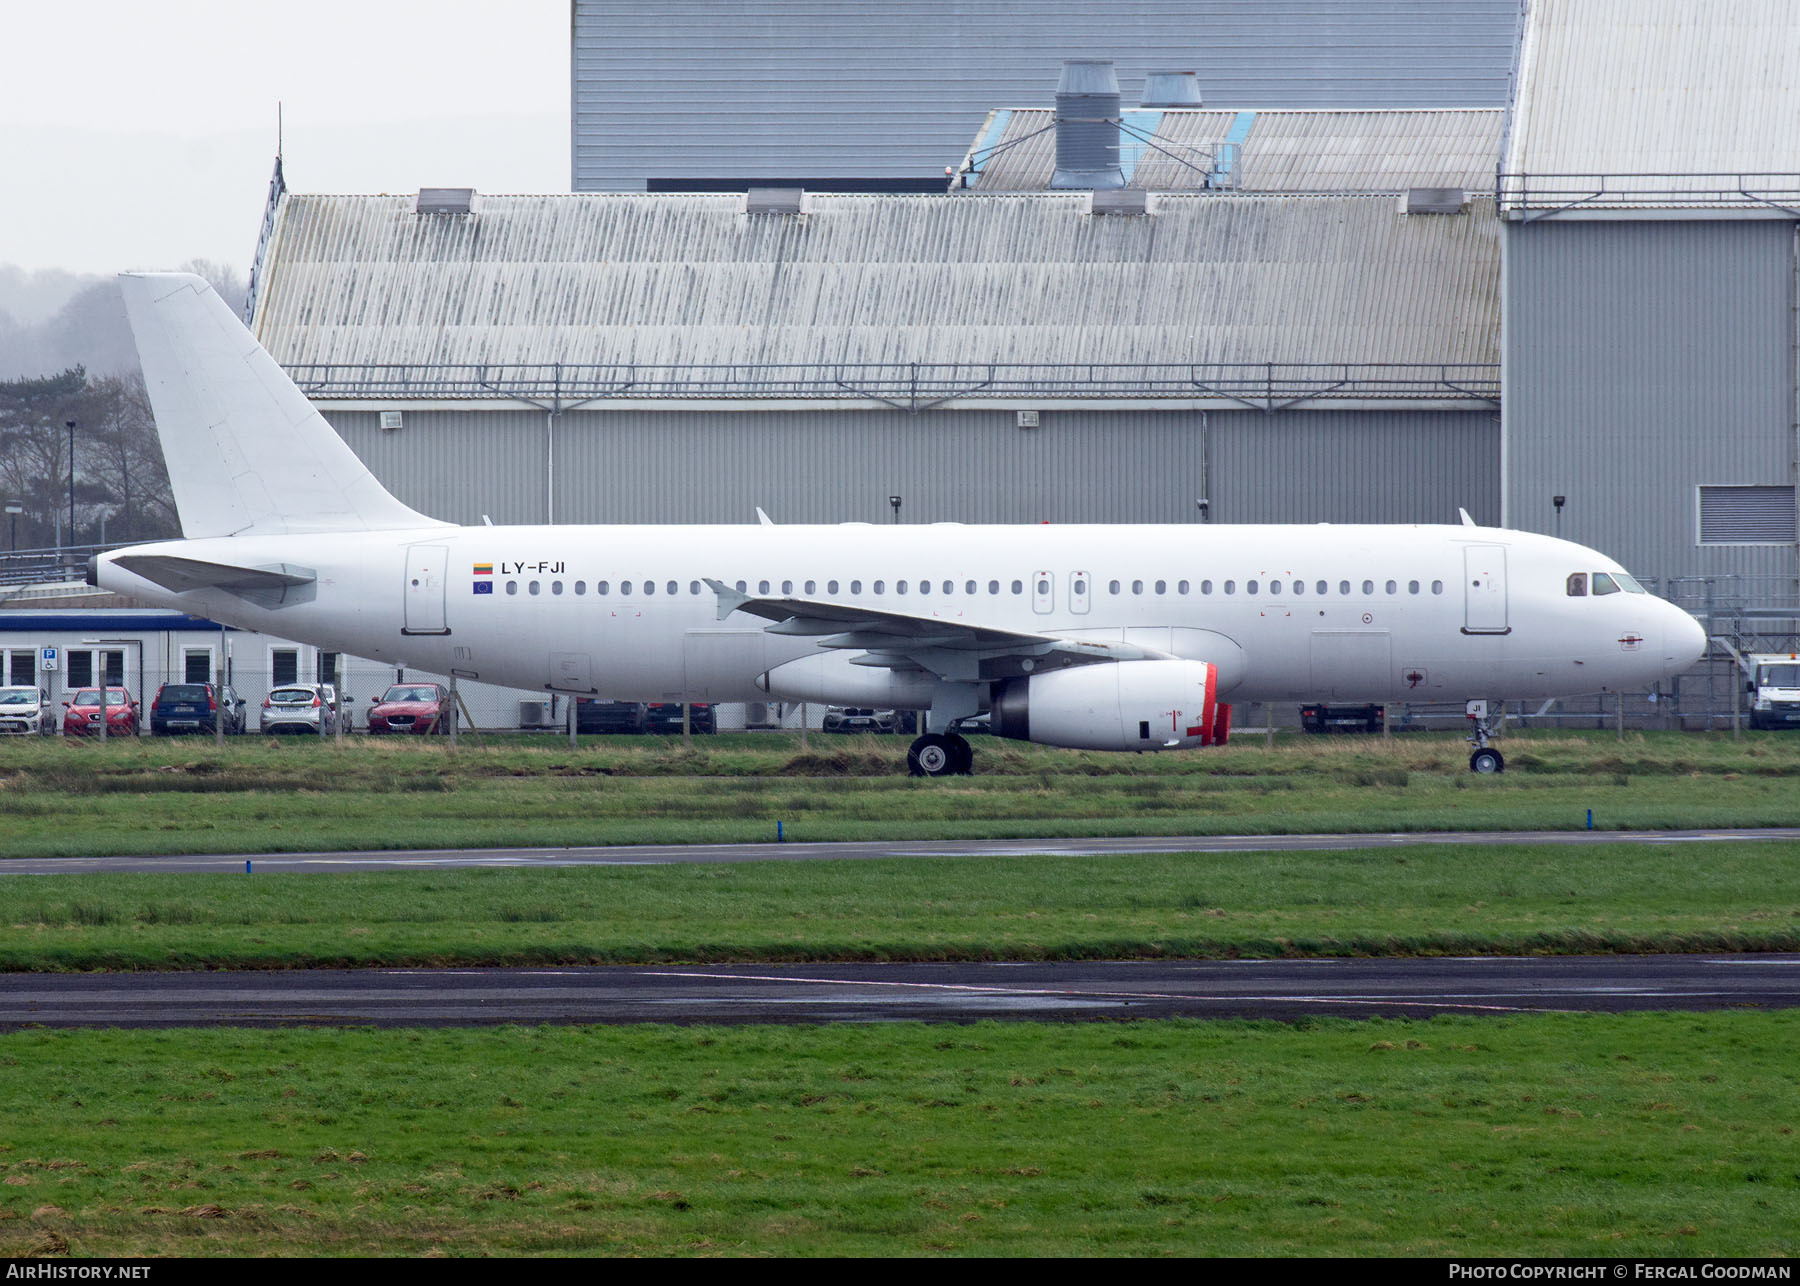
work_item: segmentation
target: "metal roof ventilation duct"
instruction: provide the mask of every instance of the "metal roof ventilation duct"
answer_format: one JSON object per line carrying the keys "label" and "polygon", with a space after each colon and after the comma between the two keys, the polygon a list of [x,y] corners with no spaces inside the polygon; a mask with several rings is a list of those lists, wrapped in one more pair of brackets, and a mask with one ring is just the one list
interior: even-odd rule
{"label": "metal roof ventilation duct", "polygon": [[471,215],[476,191],[472,188],[420,188],[415,201],[415,214],[434,214]]}
{"label": "metal roof ventilation duct", "polygon": [[1056,165],[1049,186],[1054,189],[1111,189],[1125,186],[1120,163],[1120,92],[1111,60],[1077,59],[1065,61],[1055,97]]}
{"label": "metal roof ventilation duct", "polygon": [[1195,71],[1148,71],[1140,102],[1142,108],[1200,108],[1205,106]]}

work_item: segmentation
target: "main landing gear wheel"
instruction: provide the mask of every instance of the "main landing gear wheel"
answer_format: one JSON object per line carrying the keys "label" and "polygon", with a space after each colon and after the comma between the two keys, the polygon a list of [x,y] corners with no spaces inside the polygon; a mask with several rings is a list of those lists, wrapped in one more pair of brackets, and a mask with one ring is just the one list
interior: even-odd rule
{"label": "main landing gear wheel", "polygon": [[909,774],[916,777],[938,777],[952,775],[969,775],[972,767],[972,750],[963,738],[957,735],[927,734],[917,738],[910,746],[907,759]]}
{"label": "main landing gear wheel", "polygon": [[1480,774],[1496,774],[1504,771],[1504,759],[1500,752],[1492,748],[1482,748],[1475,751],[1470,755],[1469,765],[1471,771]]}

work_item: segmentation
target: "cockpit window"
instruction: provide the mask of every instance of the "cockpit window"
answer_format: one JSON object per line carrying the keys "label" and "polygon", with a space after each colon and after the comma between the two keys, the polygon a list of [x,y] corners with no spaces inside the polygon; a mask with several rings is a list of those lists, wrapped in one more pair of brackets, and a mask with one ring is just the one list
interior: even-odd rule
{"label": "cockpit window", "polygon": [[1572,573],[1567,580],[1567,596],[1586,596],[1588,589],[1587,573]]}
{"label": "cockpit window", "polygon": [[1612,574],[1622,589],[1629,593],[1648,593],[1633,577],[1625,573],[1621,572]]}
{"label": "cockpit window", "polygon": [[1606,595],[1621,592],[1620,587],[1609,573],[1593,573],[1592,582],[1592,591],[1595,596]]}

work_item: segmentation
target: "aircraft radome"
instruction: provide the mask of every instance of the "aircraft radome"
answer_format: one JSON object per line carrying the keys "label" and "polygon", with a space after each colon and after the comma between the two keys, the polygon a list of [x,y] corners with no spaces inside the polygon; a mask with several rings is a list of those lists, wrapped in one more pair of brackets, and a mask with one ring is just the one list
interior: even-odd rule
{"label": "aircraft radome", "polygon": [[1706,642],[1693,618],[1643,589],[1611,558],[1561,539],[1473,525],[1033,526],[454,526],[417,513],[390,496],[201,278],[147,273],[121,279],[185,537],[100,555],[89,571],[94,583],[141,600],[338,651],[514,687],[631,700],[783,700],[924,710],[927,727],[908,752],[911,772],[929,776],[969,772],[972,752],[952,725],[986,710],[994,734],[1056,746],[1138,752],[1224,744],[1233,701],[1469,701],[1477,772],[1502,768],[1483,703],[1643,688],[1692,666]]}

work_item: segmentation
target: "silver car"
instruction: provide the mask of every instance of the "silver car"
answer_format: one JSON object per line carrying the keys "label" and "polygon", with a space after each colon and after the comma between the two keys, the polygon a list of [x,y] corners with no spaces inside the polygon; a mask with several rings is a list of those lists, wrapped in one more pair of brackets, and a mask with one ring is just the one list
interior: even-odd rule
{"label": "silver car", "polygon": [[0,686],[0,734],[53,735],[58,721],[53,713],[48,693],[41,689],[29,686]]}
{"label": "silver car", "polygon": [[[335,709],[337,702],[334,686],[327,684],[291,684],[273,688],[262,704],[259,720],[259,730],[266,734],[291,733],[333,733],[337,727]],[[345,711],[345,727],[349,728],[349,712]]]}

